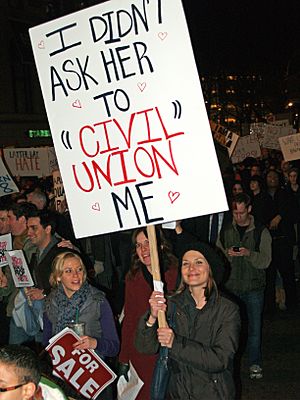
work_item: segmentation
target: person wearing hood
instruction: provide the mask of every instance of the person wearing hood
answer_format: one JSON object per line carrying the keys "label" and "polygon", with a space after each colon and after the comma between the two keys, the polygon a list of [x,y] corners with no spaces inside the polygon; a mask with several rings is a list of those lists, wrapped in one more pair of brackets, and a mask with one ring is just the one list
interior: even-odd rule
{"label": "person wearing hood", "polygon": [[[161,292],[153,291],[150,298],[150,311],[141,318],[138,326],[135,343],[136,347],[140,352],[149,354],[158,352],[160,346],[166,346],[169,350],[169,357],[170,379],[168,387],[168,395],[170,399],[235,399],[235,388],[233,376],[234,357],[239,345],[240,323],[239,309],[237,305],[220,294],[216,285],[221,283],[225,271],[224,262],[212,247],[205,243],[197,242],[184,246],[180,260],[182,280],[176,294],[166,299]],[[158,328],[157,319],[159,309],[167,312],[167,319],[173,321],[172,327]]]}

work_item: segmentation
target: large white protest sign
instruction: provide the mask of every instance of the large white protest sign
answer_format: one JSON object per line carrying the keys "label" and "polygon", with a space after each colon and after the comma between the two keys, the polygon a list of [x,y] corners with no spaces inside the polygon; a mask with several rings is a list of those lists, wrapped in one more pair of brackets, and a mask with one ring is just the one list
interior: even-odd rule
{"label": "large white protest sign", "polygon": [[300,159],[300,133],[296,134],[295,134],[279,138],[279,141],[282,153],[285,161],[291,161]]}
{"label": "large white protest sign", "polygon": [[241,137],[240,138],[234,150],[233,154],[231,158],[232,163],[237,163],[242,162],[245,158],[250,157],[257,158],[261,156],[261,151],[258,139],[255,133],[251,135],[249,135]]}
{"label": "large white protest sign", "polygon": [[224,210],[228,208],[205,107],[181,0],[143,1],[111,0],[30,29],[31,41],[57,156],[75,233],[79,237],[161,223]]}
{"label": "large white protest sign", "polygon": [[7,148],[3,150],[5,160],[8,167],[10,171],[13,176],[36,176],[40,177],[45,176],[50,176],[53,170],[57,168],[57,162],[54,149],[49,147],[35,147],[31,148]]}
{"label": "large white protest sign", "polygon": [[1,158],[0,159],[0,197],[12,194],[13,193],[18,193],[19,191],[18,187],[17,186],[8,172]]}

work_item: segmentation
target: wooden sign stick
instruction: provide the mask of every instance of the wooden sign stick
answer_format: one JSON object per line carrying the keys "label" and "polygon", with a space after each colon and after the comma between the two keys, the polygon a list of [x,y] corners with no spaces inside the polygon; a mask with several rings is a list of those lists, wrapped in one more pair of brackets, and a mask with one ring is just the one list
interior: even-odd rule
{"label": "wooden sign stick", "polygon": [[[157,243],[156,236],[155,227],[156,226],[152,225],[151,226],[147,226],[147,231],[149,242],[150,248],[150,252],[151,264],[153,280],[160,281],[161,281],[161,277],[160,270],[159,260],[157,248]],[[164,311],[160,310],[158,313],[158,323],[159,327],[167,327],[168,325],[167,326],[166,316]]]}

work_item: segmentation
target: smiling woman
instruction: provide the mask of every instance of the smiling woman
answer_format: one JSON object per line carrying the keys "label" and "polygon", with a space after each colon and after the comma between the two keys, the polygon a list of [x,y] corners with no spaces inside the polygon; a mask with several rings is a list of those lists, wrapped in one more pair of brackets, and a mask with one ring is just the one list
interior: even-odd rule
{"label": "smiling woman", "polygon": [[[150,387],[154,367],[157,355],[142,355],[135,349],[134,342],[135,331],[141,316],[147,311],[149,304],[148,300],[153,289],[153,283],[149,241],[146,228],[139,228],[133,232],[132,240],[133,250],[130,270],[126,277],[125,286],[125,291],[124,318],[122,326],[122,342],[119,358],[120,363],[119,374],[126,377],[129,369],[129,360],[131,362],[144,384],[135,400],[150,400]],[[170,244],[166,240],[161,229],[157,229],[157,235],[161,255],[164,262],[161,262],[161,273],[165,286],[166,292],[175,289],[178,272],[177,271],[177,258],[171,253]]]}
{"label": "smiling woman", "polygon": [[[74,326],[74,323],[84,327],[85,333],[80,335],[80,339],[74,345],[74,349],[80,350],[93,349],[103,358],[116,356],[119,350],[119,341],[111,308],[105,297],[104,293],[88,284],[86,280],[86,269],[79,255],[69,252],[65,252],[58,255],[53,261],[52,272],[50,279],[50,283],[53,288],[50,294],[46,297],[45,304],[44,322],[43,341],[44,345],[48,344],[51,337],[67,327]],[[97,399],[106,398],[107,392],[111,388],[107,388]]]}
{"label": "smiling woman", "polygon": [[[236,305],[218,293],[217,286],[222,280],[224,269],[224,263],[212,247],[206,244],[197,242],[188,245],[183,249],[181,259],[181,271],[182,277],[181,284],[176,294],[168,299],[168,307],[166,307],[166,300],[161,292],[154,291],[149,299],[150,309],[140,320],[137,331],[135,346],[141,353],[152,354],[157,353],[160,345],[169,348],[169,360],[170,380],[168,388],[168,399],[203,399],[218,400],[235,398],[235,391],[233,377],[233,365],[234,355],[237,350],[239,337],[240,323],[239,311]],[[172,328],[158,328],[157,323],[158,311],[167,309],[168,321],[173,321]]]}

